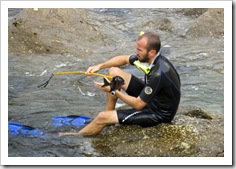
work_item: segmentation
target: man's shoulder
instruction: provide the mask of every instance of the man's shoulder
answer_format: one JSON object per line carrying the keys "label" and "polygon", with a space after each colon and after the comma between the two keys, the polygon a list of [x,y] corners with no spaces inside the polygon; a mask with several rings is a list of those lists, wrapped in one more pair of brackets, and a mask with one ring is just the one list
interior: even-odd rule
{"label": "man's shoulder", "polygon": [[174,67],[172,63],[169,58],[166,57],[162,55],[160,55],[161,57],[160,56],[160,60],[159,64],[169,66]]}
{"label": "man's shoulder", "polygon": [[171,62],[170,63],[169,59],[164,56],[160,54],[154,64],[152,72],[151,71],[150,75],[155,76],[161,76],[162,73],[170,71],[170,70],[173,66]]}

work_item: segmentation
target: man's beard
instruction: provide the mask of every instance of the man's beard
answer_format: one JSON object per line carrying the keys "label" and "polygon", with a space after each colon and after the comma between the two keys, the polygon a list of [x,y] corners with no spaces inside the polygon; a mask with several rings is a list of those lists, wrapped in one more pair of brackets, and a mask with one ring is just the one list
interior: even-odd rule
{"label": "man's beard", "polygon": [[149,61],[148,52],[141,58],[140,56],[139,61],[142,62],[148,62]]}

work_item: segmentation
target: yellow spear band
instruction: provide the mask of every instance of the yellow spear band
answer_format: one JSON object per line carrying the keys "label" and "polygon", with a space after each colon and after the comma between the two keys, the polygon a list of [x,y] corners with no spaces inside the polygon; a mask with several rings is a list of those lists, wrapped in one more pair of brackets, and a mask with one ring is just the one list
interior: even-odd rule
{"label": "yellow spear band", "polygon": [[[78,74],[86,74],[86,72],[84,71],[75,71],[73,72],[56,72],[52,74],[55,75],[63,75]],[[89,74],[97,76],[100,76],[109,78],[113,78],[113,76],[111,76],[103,74],[90,72]]]}
{"label": "yellow spear band", "polygon": [[[86,74],[86,72],[84,71],[75,71],[73,72],[58,72],[52,73],[49,79],[44,83],[38,86],[39,87],[46,87],[47,86],[49,82],[52,78],[54,75],[64,75],[79,74]],[[89,74],[97,76],[100,76],[111,79],[114,77],[112,76],[111,76],[103,74],[96,73],[90,72]]]}

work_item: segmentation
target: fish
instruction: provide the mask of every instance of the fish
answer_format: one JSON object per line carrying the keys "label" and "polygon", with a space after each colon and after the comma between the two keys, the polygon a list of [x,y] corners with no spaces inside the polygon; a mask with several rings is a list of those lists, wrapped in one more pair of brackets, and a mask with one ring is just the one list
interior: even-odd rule
{"label": "fish", "polygon": [[122,77],[118,76],[114,76],[111,81],[106,77],[104,77],[104,85],[101,87],[110,86],[111,88],[110,92],[111,91],[120,90],[122,85],[125,84],[124,81],[124,79]]}

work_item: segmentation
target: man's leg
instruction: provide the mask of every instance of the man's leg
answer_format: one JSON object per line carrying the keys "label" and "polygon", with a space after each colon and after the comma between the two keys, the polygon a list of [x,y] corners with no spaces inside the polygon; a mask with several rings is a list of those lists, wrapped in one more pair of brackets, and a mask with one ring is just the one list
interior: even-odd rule
{"label": "man's leg", "polygon": [[59,136],[76,135],[92,135],[97,134],[101,132],[105,126],[113,124],[117,124],[119,123],[116,110],[110,110],[112,111],[108,111],[100,112],[96,118],[81,130],[77,133],[73,132],[59,133]]}
{"label": "man's leg", "polygon": [[[113,96],[109,93],[107,93],[106,110],[106,111],[99,113],[99,115],[89,124],[78,133],[83,134],[97,134],[101,132],[105,126],[113,124],[117,124],[119,123],[116,110],[115,109],[116,102],[118,98],[115,96]],[[111,69],[110,67],[108,74],[112,76],[120,76],[124,79],[125,83],[122,87],[123,90],[126,91],[129,85],[131,78],[131,74],[128,73],[116,67],[112,67]]]}
{"label": "man's leg", "polygon": [[79,134],[89,135],[96,134],[100,133],[103,129],[105,126],[113,124],[119,124],[116,110],[112,110],[110,111],[100,112],[96,118],[94,120],[81,130],[80,130]]}
{"label": "man's leg", "polygon": [[[119,68],[115,67],[113,67],[109,69],[108,74],[112,76],[121,76],[124,80],[124,85],[122,85],[122,89],[125,91],[126,91],[129,85],[131,78],[131,74],[128,73]],[[115,106],[118,98],[115,96],[113,96],[109,93],[107,93],[106,107],[106,111],[113,110],[115,110]]]}
{"label": "man's leg", "polygon": [[[116,110],[115,109],[117,98],[116,96],[113,96],[109,93],[107,93],[106,110],[107,111],[101,112],[100,112],[96,118],[79,132],[80,133],[62,133],[58,134],[61,136],[72,135],[82,135],[80,134],[88,135],[97,134],[101,132],[105,126],[113,124],[117,124],[119,123]],[[126,91],[129,85],[131,78],[131,74],[128,73],[116,67],[112,67],[111,69],[110,67],[108,74],[112,76],[120,76],[124,79],[125,83],[121,88],[125,91]]]}

